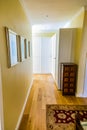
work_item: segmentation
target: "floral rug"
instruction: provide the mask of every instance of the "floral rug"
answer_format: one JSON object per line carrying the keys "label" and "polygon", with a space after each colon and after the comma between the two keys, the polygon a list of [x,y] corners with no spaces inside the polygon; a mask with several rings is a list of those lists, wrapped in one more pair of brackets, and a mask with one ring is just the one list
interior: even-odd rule
{"label": "floral rug", "polygon": [[80,117],[80,120],[83,121],[87,120],[87,106],[85,105],[47,105],[46,108],[46,118],[47,130],[76,130],[75,115],[77,113],[79,113]]}

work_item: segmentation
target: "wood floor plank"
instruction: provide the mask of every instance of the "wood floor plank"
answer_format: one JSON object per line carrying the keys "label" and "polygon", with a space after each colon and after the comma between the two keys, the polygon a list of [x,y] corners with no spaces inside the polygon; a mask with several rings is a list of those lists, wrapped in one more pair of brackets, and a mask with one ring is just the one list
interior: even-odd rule
{"label": "wood floor plank", "polygon": [[[78,96],[78,98],[74,96],[63,96],[61,91],[59,90],[58,89],[56,85],[54,80],[53,79],[52,75],[47,75],[41,74],[43,75],[36,74],[33,76],[34,82],[33,80],[33,85],[28,99],[24,113],[24,115],[27,114],[29,115],[28,118],[26,125],[28,126],[24,127],[27,129],[21,129],[24,130],[46,130],[46,104],[58,104],[75,105],[87,105],[87,98],[79,98]],[[21,130],[20,128],[23,128],[24,124],[22,122],[20,127],[19,130]],[[23,117],[24,119],[24,116]]]}

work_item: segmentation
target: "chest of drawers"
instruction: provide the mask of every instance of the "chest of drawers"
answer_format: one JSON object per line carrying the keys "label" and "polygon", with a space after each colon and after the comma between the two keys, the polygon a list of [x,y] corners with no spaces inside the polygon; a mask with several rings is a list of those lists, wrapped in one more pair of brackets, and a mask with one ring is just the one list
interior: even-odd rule
{"label": "chest of drawers", "polygon": [[60,85],[62,92],[63,95],[75,95],[76,87],[77,72],[77,65],[73,63],[61,63],[60,66]]}

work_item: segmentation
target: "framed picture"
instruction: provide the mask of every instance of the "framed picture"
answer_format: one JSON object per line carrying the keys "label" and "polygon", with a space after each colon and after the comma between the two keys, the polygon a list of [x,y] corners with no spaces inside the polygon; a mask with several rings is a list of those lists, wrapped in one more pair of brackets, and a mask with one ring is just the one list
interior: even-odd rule
{"label": "framed picture", "polygon": [[28,41],[29,40],[25,39],[25,58],[28,58],[29,57],[28,52]]}
{"label": "framed picture", "polygon": [[6,34],[7,46],[8,60],[8,67],[11,67],[17,64],[18,62],[18,52],[17,48],[18,50],[17,43],[17,34],[11,30],[6,27],[5,26]]}
{"label": "framed picture", "polygon": [[25,39],[25,58],[29,58],[30,56],[30,41],[27,40],[29,39]]}
{"label": "framed picture", "polygon": [[28,56],[30,57],[31,56],[30,51],[31,53],[30,42],[31,41],[28,41]]}
{"label": "framed picture", "polygon": [[20,54],[20,60],[21,62],[25,60],[25,38],[21,36],[19,36],[19,46],[20,50],[19,48]]}

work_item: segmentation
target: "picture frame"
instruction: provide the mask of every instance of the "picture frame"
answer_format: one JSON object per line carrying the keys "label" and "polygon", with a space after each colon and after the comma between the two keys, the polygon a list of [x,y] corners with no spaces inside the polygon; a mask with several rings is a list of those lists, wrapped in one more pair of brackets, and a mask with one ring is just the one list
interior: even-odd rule
{"label": "picture frame", "polygon": [[29,40],[25,39],[25,58],[27,59],[29,57],[28,52],[28,41]]}
{"label": "picture frame", "polygon": [[31,56],[30,53],[30,41],[27,39],[25,39],[25,58],[29,58]]}
{"label": "picture frame", "polygon": [[30,58],[30,41],[28,41],[28,55]]}
{"label": "picture frame", "polygon": [[7,49],[8,57],[8,67],[11,67],[17,64],[18,62],[18,52],[17,39],[17,33],[16,33],[10,29],[6,27],[5,26],[6,36]]}
{"label": "picture frame", "polygon": [[19,48],[20,60],[21,62],[25,60],[25,38],[23,36],[19,36]]}

